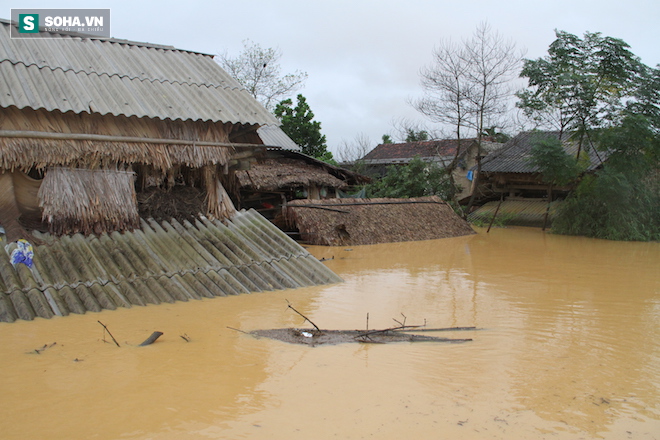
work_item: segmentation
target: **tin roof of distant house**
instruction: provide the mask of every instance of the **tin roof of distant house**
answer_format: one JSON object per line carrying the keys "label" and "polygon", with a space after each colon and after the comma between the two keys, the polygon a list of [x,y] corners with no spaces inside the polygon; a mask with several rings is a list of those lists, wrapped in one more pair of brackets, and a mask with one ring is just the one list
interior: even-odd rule
{"label": "tin roof of distant house", "polygon": [[[531,154],[531,150],[535,142],[540,139],[560,138],[560,131],[534,131],[523,132],[506,142],[502,148],[490,154],[482,160],[481,167],[481,172],[486,173],[534,173],[538,172],[538,168],[530,163]],[[606,155],[605,153],[596,151],[593,148],[587,149],[583,147],[582,152],[589,155],[590,163],[588,170],[592,170],[600,166]],[[569,135],[565,134],[562,138],[562,143],[566,152],[574,156],[578,153],[578,143],[569,139]]]}
{"label": "tin roof of distant house", "polygon": [[278,124],[277,120],[238,83],[215,62],[212,55],[177,49],[173,47],[108,38],[103,38],[63,33],[52,33],[48,39],[10,39],[11,21],[0,20],[0,81],[3,85],[0,95],[0,107],[42,109],[53,111],[153,118],[164,120],[182,120],[224,122],[246,124]]}

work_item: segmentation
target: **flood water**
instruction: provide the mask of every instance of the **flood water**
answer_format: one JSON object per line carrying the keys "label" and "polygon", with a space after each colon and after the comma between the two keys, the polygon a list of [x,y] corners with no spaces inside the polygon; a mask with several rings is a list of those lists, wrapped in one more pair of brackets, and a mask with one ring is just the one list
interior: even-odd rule
{"label": "flood water", "polygon": [[[317,258],[335,258],[325,263],[346,281],[335,285],[110,311],[0,325],[0,438],[5,439],[386,439],[660,439],[660,244],[612,242],[546,234],[534,228],[479,230],[478,235],[433,241],[340,248],[309,248]],[[287,307],[287,301],[323,329],[364,329],[369,313],[369,329],[397,326],[393,319],[431,327],[476,326],[478,330],[437,335],[474,339],[464,345],[429,342],[385,344],[350,344],[311,347],[252,337],[238,331],[287,327],[311,327]],[[145,347],[136,346],[156,330],[165,333],[155,344]],[[105,324],[122,347],[116,347],[97,320]]]}

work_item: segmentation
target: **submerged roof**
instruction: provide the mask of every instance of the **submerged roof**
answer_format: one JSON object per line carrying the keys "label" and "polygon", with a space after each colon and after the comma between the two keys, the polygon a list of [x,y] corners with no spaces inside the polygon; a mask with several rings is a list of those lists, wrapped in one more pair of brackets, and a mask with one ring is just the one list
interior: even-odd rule
{"label": "submerged roof", "polygon": [[[561,139],[565,150],[569,154],[575,156],[578,151],[578,143],[569,139],[567,134],[560,138],[560,131],[530,131],[523,132],[506,142],[502,148],[483,159],[481,165],[481,171],[487,173],[536,173],[540,170],[530,163],[531,156],[530,152],[536,141],[540,139]],[[592,148],[587,151],[582,147],[582,154],[589,154],[590,164],[587,170],[592,170],[599,166],[604,158],[604,153],[598,153]]]}
{"label": "submerged roof", "polygon": [[475,234],[469,224],[457,215],[447,203],[436,196],[405,199],[382,198],[372,199],[355,199],[351,198],[318,200],[295,200],[287,203],[284,213],[288,224],[298,229],[303,239],[311,244],[340,246],[437,239]]}
{"label": "submerged roof", "polygon": [[57,238],[41,235],[46,244],[34,247],[33,268],[21,263],[13,266],[8,258],[17,245],[13,243],[7,246],[0,235],[0,321],[12,322],[18,319],[30,320],[39,317],[47,318],[107,309],[211,297],[333,283],[342,280],[299,245],[253,210],[238,213],[226,224],[201,218],[193,225],[189,223],[142,221],[142,229],[131,233],[115,233],[84,237],[79,234]]}
{"label": "submerged roof", "polygon": [[0,95],[0,107],[9,107],[54,110],[63,112],[107,114],[177,120],[194,120],[248,124],[277,124],[277,120],[207,54],[177,49],[172,47],[107,38],[81,36],[77,34],[52,33],[50,39],[10,39],[10,21],[0,19],[0,82],[3,91]]}

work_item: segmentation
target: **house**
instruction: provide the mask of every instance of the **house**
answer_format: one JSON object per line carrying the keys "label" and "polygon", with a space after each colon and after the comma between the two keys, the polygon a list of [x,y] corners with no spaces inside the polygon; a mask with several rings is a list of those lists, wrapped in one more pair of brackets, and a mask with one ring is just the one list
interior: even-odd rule
{"label": "house", "polygon": [[[456,183],[461,186],[462,190],[458,197],[463,198],[470,194],[472,182],[469,178],[469,170],[475,165],[478,153],[478,146],[477,139],[461,139],[459,148],[459,140],[440,140],[424,141],[390,144],[380,144],[359,160],[367,170],[364,174],[380,176],[384,176],[389,166],[405,165],[410,162],[413,158],[418,157],[429,163],[435,163],[444,168],[450,165],[456,157],[458,161],[457,166],[454,172],[454,178]],[[502,145],[489,139],[482,141],[482,156],[500,147]]]}
{"label": "house", "polygon": [[[559,131],[536,131],[524,131],[506,142],[502,148],[490,154],[482,160],[478,186],[476,193],[477,205],[483,205],[471,214],[470,219],[491,218],[499,205],[498,215],[509,217],[509,223],[530,226],[542,226],[552,222],[552,212],[573,187],[573,184],[552,187],[543,181],[543,177],[538,168],[531,163],[531,149],[539,141],[546,139],[560,139],[567,154],[579,158],[585,165],[585,172],[592,172],[603,164],[605,154],[594,149],[581,148],[577,142],[571,139],[568,133],[560,137]],[[476,166],[471,171],[476,172]]]}
{"label": "house", "polygon": [[280,127],[273,125],[266,125],[259,128],[257,132],[264,144],[269,146],[267,151],[252,159],[248,167],[242,167],[235,172],[237,190],[234,194],[239,208],[253,208],[269,219],[274,221],[278,226],[283,227],[280,217],[282,206],[289,201],[302,198],[307,199],[324,199],[338,197],[341,191],[370,182],[370,178],[343,168],[332,165],[302,153],[301,149]]}
{"label": "house", "polygon": [[240,198],[238,204],[240,208],[253,208],[282,228],[284,224],[280,216],[282,208],[287,202],[298,199],[309,199],[314,200],[335,198],[339,196],[340,192],[357,185],[368,183],[371,179],[366,176],[327,163],[295,151],[270,149],[266,154],[252,163],[249,170],[240,170],[235,173],[240,189]]}
{"label": "house", "polygon": [[[277,120],[215,62],[211,55],[161,45],[67,33],[50,33],[49,39],[11,39],[11,21],[0,20],[0,179],[0,320],[8,321],[181,300],[335,282],[339,279],[289,238],[254,211],[237,212],[229,195],[236,180],[234,171],[245,168],[268,149],[257,131],[263,126],[277,125]],[[262,249],[264,239],[277,243]]]}

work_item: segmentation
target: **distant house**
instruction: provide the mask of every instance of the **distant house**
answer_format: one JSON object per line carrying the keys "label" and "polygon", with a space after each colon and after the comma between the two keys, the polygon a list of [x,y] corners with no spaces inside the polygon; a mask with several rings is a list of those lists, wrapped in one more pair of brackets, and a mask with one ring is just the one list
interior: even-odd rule
{"label": "distant house", "polygon": [[[275,149],[269,149],[266,154],[262,155],[251,163],[249,169],[236,171],[240,193],[238,208],[253,208],[269,219],[273,220],[277,218],[281,211],[283,205],[292,200],[301,199],[307,199],[314,200],[336,198],[339,192],[353,186],[368,183],[371,179],[366,176],[335,166],[295,151]],[[280,227],[282,222],[277,222]]]}
{"label": "distant house", "polygon": [[[499,204],[498,200],[504,200],[500,207],[500,215],[510,216],[513,224],[536,226],[551,222],[551,214],[556,205],[555,201],[563,199],[573,187],[573,184],[558,187],[554,186],[551,194],[549,185],[543,181],[543,177],[538,168],[531,163],[531,150],[537,141],[544,139],[560,139],[567,153],[577,158],[579,149],[581,160],[586,161],[586,172],[591,172],[600,167],[605,158],[604,154],[593,149],[580,149],[578,143],[569,139],[568,133],[561,138],[559,131],[527,131],[519,134],[505,143],[502,148],[490,154],[482,160],[478,187],[476,191],[477,205],[484,204],[470,216],[474,218],[482,216],[491,216]],[[471,170],[476,173],[476,166]],[[545,218],[547,213],[550,218]]]}
{"label": "distant house", "polygon": [[[454,159],[458,149],[458,140],[434,140],[432,141],[424,141],[389,144],[380,144],[363,157],[360,161],[366,169],[365,174],[380,176],[384,176],[389,166],[405,165],[410,162],[413,158],[418,157],[429,163],[436,163],[442,167],[448,167]],[[458,165],[454,173],[455,182],[463,188],[458,198],[464,197],[470,194],[472,182],[470,178],[469,171],[476,163],[478,151],[477,139],[463,139],[458,154]],[[499,148],[502,144],[489,141],[482,141],[482,156]]]}

